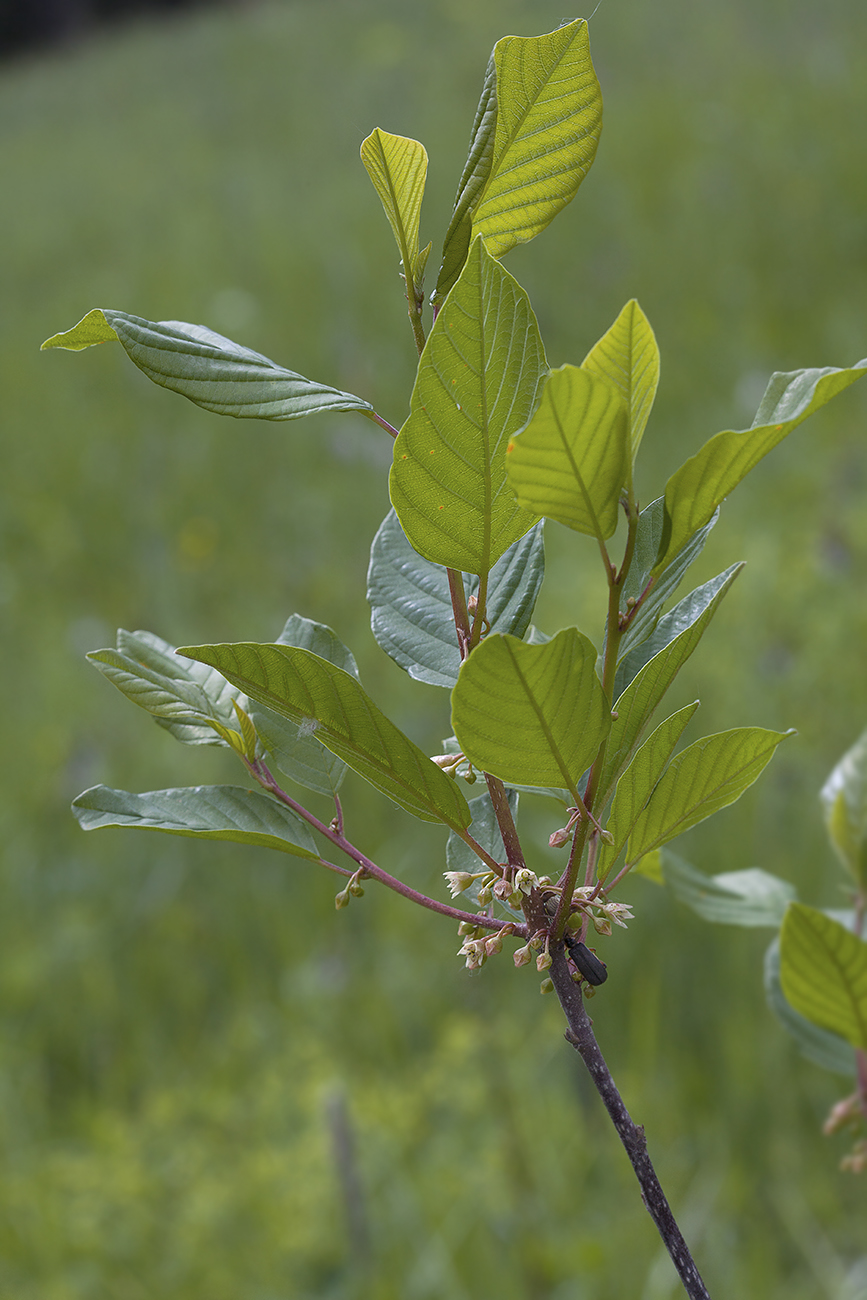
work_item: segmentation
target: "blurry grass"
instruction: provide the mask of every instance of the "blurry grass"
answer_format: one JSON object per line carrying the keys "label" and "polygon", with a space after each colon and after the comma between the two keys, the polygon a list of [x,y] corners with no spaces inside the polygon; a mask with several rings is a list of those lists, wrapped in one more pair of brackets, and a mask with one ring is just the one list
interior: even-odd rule
{"label": "blurry grass", "polygon": [[[149,836],[82,836],[67,813],[68,798],[96,780],[137,789],[240,777],[224,755],[176,746],[81,661],[120,625],[149,628],[177,642],[273,636],[293,610],[330,622],[357,653],[368,688],[422,745],[448,733],[445,694],[412,684],[372,645],[362,591],[370,539],[386,509],[387,439],[355,416],[284,425],[222,421],[150,386],[117,349],[39,356],[37,343],[98,305],[210,324],[301,372],[367,396],[396,424],[406,409],[414,364],[390,235],[356,154],[372,125],[422,138],[432,157],[422,236],[442,238],[488,51],[499,34],[550,30],[564,15],[550,3],[322,3],[262,5],[127,31],[65,55],[4,66],[0,83],[0,248],[3,545],[0,567],[5,728],[0,901],[1,1292],[25,1300],[470,1296],[595,1300],[675,1294],[627,1166],[531,977],[494,962],[470,980],[455,961],[452,929],[372,892],[337,917],[332,882],[267,856]],[[599,160],[574,205],[544,237],[508,260],[534,301],[552,364],[580,359],[630,295],[639,296],[663,348],[663,386],[642,451],[642,498],[658,495],[667,474],[716,429],[747,425],[771,370],[853,362],[867,353],[867,184],[860,127],[867,108],[867,14],[856,0],[816,17],[804,3],[654,6],[605,0],[591,26],[607,111]],[[843,1085],[801,1060],[766,1012],[759,982],[764,936],[708,929],[639,880],[626,892],[639,913],[627,939],[605,951],[615,977],[593,1007],[601,1041],[678,1210],[692,1217],[697,1255],[716,1295],[810,1300],[839,1294],[838,1280],[866,1249],[862,1186],[836,1172],[837,1147],[817,1134],[822,1116]],[[683,700],[702,696],[701,732],[747,723],[799,728],[753,793],[678,849],[712,871],[761,863],[795,880],[809,901],[836,903],[815,795],[829,767],[865,725],[866,396],[857,388],[795,435],[727,502],[697,578],[744,557],[749,564],[678,689]],[[438,889],[440,837],[350,785],[346,804],[357,839],[406,878]],[[595,633],[600,602],[591,549],[551,528],[549,581],[536,620],[549,630],[573,620]],[[347,1098],[371,1243],[369,1259],[352,1253],[326,1105],[335,1090]]]}

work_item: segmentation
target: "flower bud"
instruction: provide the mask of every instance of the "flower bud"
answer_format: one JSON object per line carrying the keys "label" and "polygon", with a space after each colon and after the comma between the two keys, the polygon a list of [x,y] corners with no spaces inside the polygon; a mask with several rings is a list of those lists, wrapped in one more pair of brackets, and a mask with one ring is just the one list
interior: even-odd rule
{"label": "flower bud", "polygon": [[553,992],[554,988],[553,981],[549,978],[545,978],[540,985],[540,993],[543,995]]}
{"label": "flower bud", "polygon": [[523,947],[519,948],[514,952],[513,957],[514,963],[516,967],[520,967],[529,964],[531,960],[531,954],[528,944]]}
{"label": "flower bud", "polygon": [[350,899],[348,889],[347,887],[335,896],[335,908],[339,910],[348,906]]}
{"label": "flower bud", "polygon": [[571,832],[565,827],[554,831],[549,837],[549,846],[552,848],[559,848],[564,846],[571,841]]}
{"label": "flower bud", "polygon": [[488,956],[491,956],[500,953],[503,945],[501,936],[498,934],[488,937],[484,942],[485,951]]}
{"label": "flower bud", "polygon": [[552,964],[552,959],[549,952],[547,950],[538,954],[536,960],[536,965],[539,972],[549,969]]}

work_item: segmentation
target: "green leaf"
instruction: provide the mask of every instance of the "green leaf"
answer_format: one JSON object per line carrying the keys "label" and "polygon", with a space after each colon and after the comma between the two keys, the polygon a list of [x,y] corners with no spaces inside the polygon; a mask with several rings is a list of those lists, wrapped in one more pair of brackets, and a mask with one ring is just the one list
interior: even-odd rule
{"label": "green leaf", "polygon": [[780,953],[779,936],[777,936],[766,951],[764,966],[764,981],[766,997],[768,1004],[785,1029],[794,1037],[802,1054],[806,1057],[830,1072],[852,1076],[855,1072],[855,1056],[853,1048],[845,1039],[820,1028],[797,1013],[784,996],[780,978]]}
{"label": "green leaf", "polygon": [[245,703],[243,696],[212,668],[182,658],[169,643],[151,633],[143,631],[129,632],[120,628],[117,635],[117,650],[107,649],[92,652],[86,656],[127,698],[153,715],[158,723],[178,740],[189,744],[228,745],[226,733],[240,730],[233,702]]}
{"label": "green leaf", "polygon": [[[328,796],[336,794],[342,782],[346,767],[343,761],[302,728],[298,723],[256,703],[248,703],[247,707],[261,741],[281,771],[303,787]],[[296,614],[288,619],[276,643],[298,646],[308,650],[358,678],[358,669],[353,655],[329,627]]]}
{"label": "green leaf", "polygon": [[602,97],[590,55],[587,23],[580,19],[538,37],[503,37],[494,48],[472,132],[470,148],[443,251],[443,264],[433,301],[439,304],[454,283],[462,265],[461,256],[477,233],[484,236],[491,254],[499,259],[514,246],[532,239],[571,201],[592,163],[601,131]]}
{"label": "green leaf", "polygon": [[544,646],[531,646],[501,634],[487,637],[464,662],[452,698],[452,724],[462,750],[476,767],[501,778],[508,785],[563,786],[575,793],[578,779],[592,761],[610,726],[610,711],[595,670],[596,648],[575,628],[563,630]]}
{"label": "green leaf", "polygon": [[473,235],[482,234],[492,255],[499,258],[517,245],[533,239],[573,199],[595,156],[602,125],[602,96],[590,54],[588,24],[580,18],[548,34],[529,38],[506,36],[496,43],[493,54],[496,70],[497,118],[491,168],[483,193],[473,211]]}
{"label": "green leaf", "polygon": [[821,800],[829,839],[842,864],[863,888],[867,874],[867,731],[865,731],[853,747],[849,749],[830,774],[821,792]]}
{"label": "green leaf", "polygon": [[532,514],[548,516],[577,531],[603,540],[612,536],[617,526],[620,495],[629,474],[627,409],[624,401],[608,380],[569,364],[548,374],[538,408],[526,427],[508,443],[507,454],[507,475],[519,504]]}
{"label": "green leaf", "polygon": [[736,800],[755,781],[772,757],[777,745],[794,731],[777,732],[755,727],[743,727],[709,736],[691,744],[673,759],[636,824],[626,858],[632,863],[654,848],[664,844]]}
{"label": "green leaf", "polygon": [[206,410],[236,417],[289,420],[324,411],[357,411],[371,415],[374,409],[363,399],[315,382],[283,368],[261,355],[201,326],[177,321],[152,322],[111,309],[96,310],[89,313],[74,329],[47,340],[41,348],[57,347],[78,350],[116,337],[130,358],[153,382],[181,394]]}
{"label": "green leaf", "polygon": [[755,465],[804,420],[867,372],[866,358],[849,369],[811,369],[773,375],[751,428],[743,431],[724,431],[712,438],[669,479],[665,493],[665,523],[656,569],[661,568],[669,554],[674,555],[692,534],[709,520],[717,507]]}
{"label": "green leaf", "polygon": [[452,781],[379,710],[352,675],[303,648],[273,644],[238,643],[183,648],[182,653],[215,667],[254,700],[300,724],[302,732],[314,736],[352,768],[401,807],[426,821],[442,822],[457,830],[469,825],[470,813],[465,799]]}
{"label": "green leaf", "polygon": [[824,913],[793,901],[786,913],[780,936],[781,981],[783,992],[795,1011],[814,1024],[845,1039],[857,1049],[867,1052],[867,943],[844,926]]}
{"label": "green leaf", "polygon": [[745,927],[765,927],[776,929],[781,925],[787,907],[796,897],[795,888],[789,882],[756,868],[707,876],[667,849],[660,851],[664,881],[678,899],[707,922]]}
{"label": "green leaf", "polygon": [[390,482],[391,499],[405,534],[416,551],[434,563],[468,573],[486,574],[499,557],[535,523],[538,517],[519,508],[506,481],[505,449],[511,436],[526,423],[535,408],[547,363],[528,295],[476,241],[459,280],[435,322],[421,357],[409,417],[395,442]]}
{"label": "green leaf", "polygon": [[[372,543],[367,595],[371,608],[373,633],[380,646],[417,681],[452,688],[457,680],[460,663],[447,571],[418,555],[406,538],[393,509],[383,522]],[[487,617],[492,629],[522,638],[528,627],[544,572],[543,524],[539,523],[510,547],[491,570],[486,601]],[[478,594],[478,578],[464,575],[464,589],[467,597]]]}
{"label": "green leaf", "polygon": [[40,351],[55,348],[78,351],[103,342],[118,341],[118,335],[109,323],[104,312],[99,309],[93,309],[78,324],[68,331],[56,334],[43,342]]}
{"label": "green leaf", "polygon": [[639,748],[632,761],[618,782],[606,828],[613,837],[614,843],[602,843],[597,866],[597,878],[601,880],[606,878],[631,835],[641,813],[663,772],[686,726],[700,704],[696,701],[672,715],[657,727],[645,743]]}
{"label": "green leaf", "polygon": [[660,358],[654,332],[636,300],[632,299],[626,305],[612,326],[585,357],[581,368],[600,376],[614,386],[625,402],[628,414],[628,439],[632,462],[634,462],[653,404],[659,380]]}
{"label": "green leaf", "polygon": [[627,601],[640,602],[621,640],[618,652],[618,660],[623,660],[643,641],[652,634],[664,605],[674,593],[687,570],[702,551],[708,536],[718,519],[718,510],[705,526],[697,531],[657,576],[652,574],[661,541],[664,523],[664,498],[657,498],[640,513],[632,564],[621,592],[620,613],[626,615],[630,608]]}
{"label": "green leaf", "polygon": [[723,585],[696,621],[679,634],[661,651],[643,667],[615,703],[605,762],[595,801],[596,809],[604,807],[619,776],[629,763],[656,708],[683,665],[692,654],[735,577],[735,572],[727,584]]}
{"label": "green leaf", "polygon": [[614,696],[618,698],[642,667],[684,631],[693,625],[718,596],[725,593],[744,566],[741,561],[697,588],[677,604],[670,612],[659,619],[652,633],[624,658],[620,658],[615,679]]}
{"label": "green leaf", "polygon": [[495,59],[493,51],[487,66],[483,86],[472,129],[468,154],[458,188],[452,216],[444,242],[441,268],[432,300],[434,307],[438,308],[461,274],[470,247],[472,232],[472,211],[479,199],[490,174],[497,120],[496,75]]}
{"label": "green leaf", "polygon": [[415,273],[418,256],[418,238],[420,215],[425,186],[428,158],[424,147],[414,139],[390,134],[377,127],[362,143],[360,152],[362,161],[379,196],[395,237],[409,289]]}
{"label": "green leaf", "polygon": [[209,786],[160,790],[137,794],[98,785],[78,796],[73,803],[73,812],[84,830],[108,827],[129,827],[159,831],[209,840],[224,840],[273,848],[294,855],[318,860],[319,856],[309,826],[291,810],[265,794],[233,786]]}

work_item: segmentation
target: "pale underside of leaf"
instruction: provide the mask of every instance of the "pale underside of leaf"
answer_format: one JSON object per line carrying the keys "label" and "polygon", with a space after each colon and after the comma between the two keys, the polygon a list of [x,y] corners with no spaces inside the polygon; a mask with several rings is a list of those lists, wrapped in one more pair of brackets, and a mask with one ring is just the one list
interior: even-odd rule
{"label": "pale underside of leaf", "polygon": [[289,420],[324,411],[355,411],[372,416],[374,408],[361,398],[309,380],[203,326],[174,321],[153,322],[111,309],[96,309],[71,330],[47,340],[43,347],[58,347],[76,350],[117,337],[132,361],[154,382],[182,395],[207,410],[240,418]]}
{"label": "pale underside of leaf", "polygon": [[72,809],[84,830],[112,827],[127,827],[165,832],[208,840],[224,840],[272,848],[297,856],[314,859],[319,857],[310,829],[294,812],[263,793],[231,786],[177,788],[136,794],[103,786],[96,786],[77,797]]}
{"label": "pale underside of leaf", "polygon": [[[380,646],[416,680],[451,689],[456,683],[461,661],[456,632],[447,570],[419,556],[407,540],[393,509],[383,522],[373,542],[368,573],[368,600],[371,606],[373,632]],[[485,613],[491,629],[522,637],[527,629],[544,572],[543,524],[539,523],[507,550],[490,572]],[[467,597],[478,595],[479,581],[475,575],[463,575],[464,592]]]}

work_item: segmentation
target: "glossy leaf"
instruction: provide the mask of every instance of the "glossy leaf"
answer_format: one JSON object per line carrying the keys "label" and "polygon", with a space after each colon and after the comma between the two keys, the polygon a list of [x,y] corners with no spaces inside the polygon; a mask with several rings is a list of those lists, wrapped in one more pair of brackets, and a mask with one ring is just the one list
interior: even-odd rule
{"label": "glossy leaf", "polygon": [[164,832],[208,840],[224,840],[273,848],[296,856],[319,859],[316,844],[306,823],[288,808],[263,793],[232,786],[208,786],[159,790],[138,794],[98,785],[78,796],[73,803],[73,811],[84,830],[108,827],[130,827]]}
{"label": "glossy leaf", "polygon": [[413,277],[416,269],[420,214],[425,185],[428,160],[424,147],[413,139],[391,134],[377,128],[361,143],[361,158],[380,199],[394,234],[408,283]]}
{"label": "glossy leaf", "polygon": [[453,782],[381,712],[352,675],[303,648],[273,644],[238,643],[184,648],[184,654],[215,667],[252,699],[300,724],[302,732],[313,736],[401,807],[424,820],[442,822],[457,829],[467,827],[471,815],[465,800]]}
{"label": "glossy leaf", "polygon": [[615,703],[605,762],[595,801],[597,809],[604,807],[619,776],[629,763],[655,710],[682,666],[692,654],[737,573],[720,589],[698,618],[643,667]]}
{"label": "glossy leaf", "polygon": [[56,347],[77,350],[114,338],[118,339],[133,362],[155,383],[179,393],[203,408],[223,415],[287,421],[323,411],[357,411],[370,415],[374,412],[369,403],[355,396],[315,382],[283,368],[262,355],[241,346],[203,326],[174,321],[152,322],[113,309],[94,310],[70,331],[53,336],[42,345],[43,349]]}
{"label": "glossy leaf", "polygon": [[681,600],[669,613],[660,617],[652,633],[619,662],[615,679],[614,696],[618,698],[644,665],[698,620],[707,608],[726,592],[744,566],[740,562],[703,584]]}
{"label": "glossy leaf", "polygon": [[867,878],[867,788],[867,732],[864,732],[854,746],[850,748],[830,774],[821,792],[821,800],[829,839],[842,864],[862,886]]}
{"label": "glossy leaf", "polygon": [[787,910],[780,936],[780,975],[783,992],[795,1011],[819,1027],[845,1038],[855,1048],[867,1051],[867,942],[825,913],[795,902]]}
{"label": "glossy leaf", "polygon": [[574,792],[579,778],[592,761],[610,726],[610,712],[595,670],[596,648],[577,629],[565,629],[544,646],[532,646],[498,634],[486,638],[464,662],[452,698],[452,724],[462,750],[477,768],[499,777],[508,785],[563,786]]}
{"label": "glossy leaf", "polygon": [[550,373],[543,387],[539,406],[528,425],[508,443],[506,462],[509,482],[520,505],[533,514],[550,517],[581,533],[607,540],[617,528],[620,495],[629,472],[627,405],[609,381],[570,364]]}
{"label": "glossy leaf", "polygon": [[709,533],[718,519],[718,510],[704,527],[698,530],[676,556],[657,575],[653,574],[664,526],[664,498],[658,498],[640,513],[632,563],[621,593],[620,614],[625,615],[629,611],[628,600],[641,601],[618,647],[618,659],[623,660],[644,640],[653,632],[663,607],[674,594],[687,570],[703,549]]}
{"label": "glossy leaf", "polygon": [[629,766],[619,780],[605,829],[613,836],[614,843],[602,843],[597,864],[597,879],[605,879],[625,846],[644,808],[663,772],[686,726],[700,704],[696,701],[675,713],[660,724],[638,750]]}
{"label": "glossy leaf", "polygon": [[628,413],[628,442],[633,463],[653,405],[658,384],[660,367],[659,351],[652,328],[636,300],[632,299],[627,303],[614,323],[582,361],[582,368],[608,381],[621,395]]}
{"label": "glossy leaf", "polygon": [[669,479],[665,493],[665,523],[656,569],[661,569],[669,555],[674,555],[696,531],[709,521],[717,507],[759,461],[803,421],[867,372],[866,358],[850,369],[823,368],[773,374],[751,429],[740,431],[725,431],[712,438]]}
{"label": "glossy leaf", "polygon": [[[367,597],[371,606],[373,634],[381,647],[416,680],[450,688],[457,682],[460,660],[446,569],[421,557],[409,544],[393,509],[383,522],[374,539],[368,573]],[[486,606],[490,629],[523,637],[530,620],[544,572],[543,526],[539,523],[512,545],[490,572]],[[478,594],[478,577],[465,575],[464,588],[467,596]]]}
{"label": "glossy leaf", "polygon": [[505,449],[511,436],[526,423],[535,408],[547,365],[535,318],[525,292],[486,251],[480,239],[474,244],[460,278],[435,323],[421,357],[409,417],[396,440],[390,480],[391,499],[403,530],[415,550],[434,563],[471,574],[486,574],[503,553],[536,522],[537,516],[519,508],[506,482]]}
{"label": "glossy leaf", "polygon": [[234,700],[244,704],[243,696],[212,668],[181,657],[169,643],[151,633],[143,631],[129,632],[120,628],[117,635],[117,650],[107,649],[91,652],[87,657],[127,698],[153,715],[158,723],[178,740],[189,744],[228,745],[226,733],[240,731],[233,704]]}
{"label": "glossy leaf", "polygon": [[664,881],[679,900],[707,922],[753,928],[762,927],[776,929],[781,925],[787,906],[796,896],[795,888],[789,882],[756,868],[707,876],[667,849],[661,849],[661,862]]}
{"label": "glossy leaf", "polygon": [[602,97],[590,55],[587,23],[581,18],[544,35],[529,38],[506,36],[495,44],[472,132],[470,148],[443,251],[443,264],[433,301],[440,303],[460,273],[462,255],[475,235],[482,234],[492,255],[498,257],[541,232],[576,193],[593,160],[601,131]]}
{"label": "glossy leaf", "polygon": [[[346,766],[343,761],[307,732],[298,723],[254,702],[248,702],[247,707],[261,742],[280,771],[305,788],[332,797],[342,784]],[[278,644],[301,646],[358,678],[358,671],[354,656],[329,627],[296,614],[289,618],[277,640]]]}
{"label": "glossy leaf", "polygon": [[736,800],[755,781],[772,757],[777,745],[791,732],[777,732],[755,727],[745,727],[711,735],[693,743],[673,759],[636,824],[627,852],[627,861],[634,862],[651,850],[664,844]]}
{"label": "glossy leaf", "polygon": [[851,1045],[844,1039],[813,1024],[795,1011],[783,993],[780,977],[780,953],[779,936],[776,936],[766,951],[764,966],[764,985],[768,1004],[783,1026],[795,1039],[802,1054],[806,1057],[830,1072],[852,1076],[855,1072],[855,1053]]}

